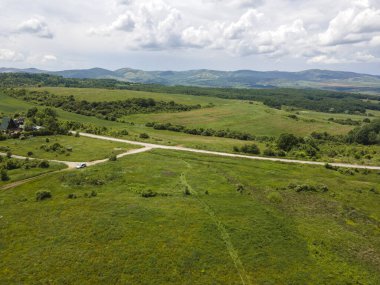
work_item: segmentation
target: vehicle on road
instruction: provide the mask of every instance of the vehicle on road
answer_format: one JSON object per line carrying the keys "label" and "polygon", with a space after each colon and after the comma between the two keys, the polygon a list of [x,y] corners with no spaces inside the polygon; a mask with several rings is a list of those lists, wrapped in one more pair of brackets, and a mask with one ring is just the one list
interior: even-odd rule
{"label": "vehicle on road", "polygon": [[85,163],[81,163],[77,165],[76,168],[76,169],[80,169],[88,167],[87,166],[87,164]]}

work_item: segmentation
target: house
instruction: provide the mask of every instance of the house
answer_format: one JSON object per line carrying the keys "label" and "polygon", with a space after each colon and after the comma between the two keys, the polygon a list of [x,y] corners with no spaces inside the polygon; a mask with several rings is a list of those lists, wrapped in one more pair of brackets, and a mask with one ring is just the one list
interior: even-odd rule
{"label": "house", "polygon": [[19,125],[12,119],[8,117],[4,117],[0,126],[0,131],[6,132],[9,131],[15,131],[19,129]]}

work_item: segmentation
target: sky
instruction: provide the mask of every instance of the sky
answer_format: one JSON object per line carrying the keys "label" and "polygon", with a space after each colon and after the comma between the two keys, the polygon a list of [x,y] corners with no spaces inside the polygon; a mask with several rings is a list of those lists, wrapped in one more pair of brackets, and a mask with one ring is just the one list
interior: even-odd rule
{"label": "sky", "polygon": [[237,70],[244,69],[297,71],[314,68],[380,74],[380,0],[177,0],[13,0],[0,0],[0,66],[23,68],[33,67],[49,70],[78,69],[100,67],[114,70],[127,67],[148,70],[183,70],[196,69]]}

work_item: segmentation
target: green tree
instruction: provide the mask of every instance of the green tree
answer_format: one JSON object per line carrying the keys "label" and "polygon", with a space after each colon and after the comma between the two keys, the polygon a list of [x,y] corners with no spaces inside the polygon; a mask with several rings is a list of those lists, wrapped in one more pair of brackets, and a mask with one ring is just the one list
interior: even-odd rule
{"label": "green tree", "polygon": [[299,138],[292,134],[290,134],[284,133],[286,134],[281,134],[277,142],[277,145],[279,149],[286,151],[290,151],[291,149],[295,147],[299,144],[301,140]]}

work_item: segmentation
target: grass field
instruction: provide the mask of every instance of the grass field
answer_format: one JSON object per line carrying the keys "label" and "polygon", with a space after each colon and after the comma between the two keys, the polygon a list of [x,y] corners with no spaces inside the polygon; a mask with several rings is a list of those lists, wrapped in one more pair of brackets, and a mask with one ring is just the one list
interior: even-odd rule
{"label": "grass field", "polygon": [[66,166],[62,164],[54,163],[48,163],[50,164],[49,168],[40,168],[20,169],[10,170],[8,171],[9,179],[8,181],[0,181],[0,187],[6,184],[13,183],[22,180],[45,174],[59,170],[64,169]]}
{"label": "grass field", "polygon": [[133,115],[124,118],[126,121],[133,122],[143,125],[147,122],[155,121],[164,123],[169,122],[175,124],[180,124],[189,127],[199,127],[219,129],[224,129],[229,128],[233,130],[250,132],[255,135],[277,136],[285,131],[299,135],[307,135],[314,131],[326,131],[333,134],[342,134],[346,133],[354,127],[350,126],[344,126],[329,122],[326,120],[331,117],[340,118],[351,118],[355,120],[363,120],[363,116],[357,116],[341,114],[330,114],[307,111],[299,113],[299,120],[295,121],[287,116],[294,113],[270,108],[260,103],[250,104],[246,101],[234,100],[228,100],[209,97],[185,95],[167,94],[133,91],[114,90],[67,88],[43,88],[32,90],[46,90],[57,95],[74,95],[78,100],[99,101],[112,101],[138,97],[141,98],[153,98],[160,100],[168,101],[172,100],[178,103],[188,104],[192,105],[197,104],[204,106],[211,103],[216,106],[212,108],[205,108],[188,112]]}
{"label": "grass field", "polygon": [[[138,146],[134,146],[123,143],[99,140],[84,137],[64,136],[50,136],[46,137],[34,137],[23,140],[17,139],[11,139],[4,141],[0,141],[0,147],[8,147],[13,154],[24,156],[28,156],[28,151],[33,153],[30,157],[42,159],[47,159],[65,161],[72,161],[76,162],[83,161],[91,161],[103,159],[108,157],[112,154],[118,154],[126,152],[131,149],[139,148]],[[61,145],[65,151],[64,152],[41,149],[44,144],[48,148],[54,145],[56,143]]]}
{"label": "grass field", "polygon": [[[321,132],[326,131],[332,134],[345,134],[354,126],[344,126],[328,121],[332,116],[336,119],[345,119],[349,118],[359,121],[363,120],[364,116],[341,114],[330,114],[298,110],[287,108],[280,110],[269,108],[259,103],[250,104],[246,101],[232,100],[205,97],[178,95],[181,99],[185,98],[189,104],[212,103],[216,106],[188,112],[133,115],[123,118],[127,122],[133,122],[134,125],[118,122],[113,122],[76,114],[57,109],[60,119],[80,122],[109,128],[111,130],[128,130],[129,134],[125,139],[140,141],[139,135],[146,132],[150,137],[147,142],[169,145],[177,145],[214,151],[231,152],[234,146],[240,147],[248,142],[231,139],[197,136],[181,133],[157,130],[145,127],[145,123],[155,121],[163,123],[167,122],[184,125],[188,127],[223,129],[229,128],[233,130],[248,132],[257,135],[276,136],[285,132],[292,133],[302,136],[307,135],[314,131]],[[95,100],[107,99],[114,100],[139,96],[144,97],[149,97],[159,96],[160,100],[165,100],[165,94],[159,94],[143,92],[135,92],[115,90],[62,88],[47,88],[55,94],[66,95],[74,94],[78,99]],[[367,160],[363,155],[357,160],[351,149],[346,151],[344,146],[329,146],[325,146],[320,160],[334,162],[342,162],[375,165],[379,164],[380,146],[367,147],[363,146],[356,146],[357,151],[369,153],[372,158]],[[25,111],[32,106],[21,101],[0,94],[0,112],[8,113]],[[332,159],[326,155],[331,150],[343,150],[343,155],[339,155]],[[263,152],[266,147],[265,143],[255,142]],[[298,120],[288,118],[290,114],[297,114]],[[176,99],[171,94],[168,99]],[[376,112],[371,112],[377,116]]]}
{"label": "grass field", "polygon": [[[265,284],[380,284],[380,245],[379,174],[375,172],[366,173],[360,172],[348,176],[321,167],[303,166],[222,158],[155,150],[84,170],[57,174],[8,191],[0,192],[0,284]],[[290,183],[327,186],[328,192],[300,192],[286,188]],[[35,191],[51,190],[52,199],[35,202]],[[141,194],[149,191],[158,193],[156,197],[143,198]],[[85,198],[85,193],[97,191],[97,197]],[[77,194],[78,199],[67,199],[69,193]]]}

